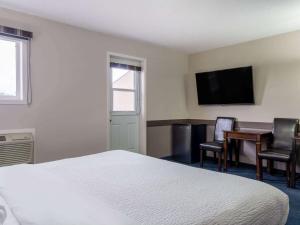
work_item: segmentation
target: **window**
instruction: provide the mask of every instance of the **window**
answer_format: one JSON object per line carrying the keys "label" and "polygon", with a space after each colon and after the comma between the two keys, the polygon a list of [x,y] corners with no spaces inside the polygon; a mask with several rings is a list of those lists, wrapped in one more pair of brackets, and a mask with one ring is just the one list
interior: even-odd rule
{"label": "window", "polygon": [[28,40],[21,39],[12,37],[2,36],[0,34],[0,104],[27,104],[28,76],[29,61],[28,52]]}
{"label": "window", "polygon": [[136,71],[118,68],[111,68],[112,73],[112,111],[115,112],[136,112],[138,109],[138,98],[137,100],[138,95],[137,91],[138,91],[138,84],[137,80],[138,76]]}

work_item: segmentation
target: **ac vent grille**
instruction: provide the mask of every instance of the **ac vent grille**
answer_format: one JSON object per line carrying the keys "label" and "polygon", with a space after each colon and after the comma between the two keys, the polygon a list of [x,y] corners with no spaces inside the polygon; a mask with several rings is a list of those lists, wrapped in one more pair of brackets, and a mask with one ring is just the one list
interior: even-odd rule
{"label": "ac vent grille", "polygon": [[28,163],[32,163],[33,161],[33,139],[31,134],[7,134],[6,137],[6,141],[2,142],[0,142],[0,166],[8,166],[18,164]]}

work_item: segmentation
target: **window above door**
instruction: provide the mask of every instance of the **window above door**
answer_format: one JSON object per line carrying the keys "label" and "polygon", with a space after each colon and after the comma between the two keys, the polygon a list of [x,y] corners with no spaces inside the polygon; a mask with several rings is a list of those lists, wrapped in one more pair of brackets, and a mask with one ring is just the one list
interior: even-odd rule
{"label": "window above door", "polygon": [[112,80],[113,98],[112,100],[113,106],[112,110],[116,112],[132,112],[136,111],[136,97],[134,97],[138,94],[136,93],[137,89],[135,83],[135,71],[125,70],[124,69],[112,68]]}
{"label": "window above door", "polygon": [[139,87],[140,75],[141,67],[134,61],[132,62],[125,59],[115,58],[111,58],[110,66],[111,88],[111,110],[112,114],[125,114],[123,115],[132,114],[139,114]]}

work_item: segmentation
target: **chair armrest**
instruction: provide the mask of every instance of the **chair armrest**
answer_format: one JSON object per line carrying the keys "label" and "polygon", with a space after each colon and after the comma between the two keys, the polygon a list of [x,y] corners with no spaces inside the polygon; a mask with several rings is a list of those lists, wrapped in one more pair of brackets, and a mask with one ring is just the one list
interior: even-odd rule
{"label": "chair armrest", "polygon": [[294,137],[293,138],[293,146],[292,151],[296,153],[296,154],[299,153],[300,147],[300,136],[296,136]]}

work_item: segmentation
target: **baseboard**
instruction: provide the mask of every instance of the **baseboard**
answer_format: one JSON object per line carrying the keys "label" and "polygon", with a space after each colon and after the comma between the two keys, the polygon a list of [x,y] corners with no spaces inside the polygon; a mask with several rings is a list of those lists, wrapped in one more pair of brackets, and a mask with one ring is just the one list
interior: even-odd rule
{"label": "baseboard", "polygon": [[[245,167],[249,168],[253,168],[253,170],[256,170],[256,165],[251,164],[242,162],[240,162],[239,165]],[[176,162],[172,156],[164,156],[166,157],[161,157],[160,159]],[[285,173],[285,170],[275,168],[274,167],[273,172],[278,173]],[[214,158],[210,156],[206,156],[206,160],[213,161],[214,159]],[[179,162],[177,163],[179,163],[187,165],[193,165],[198,163],[187,164]],[[296,176],[300,176],[300,173],[296,173]],[[268,168],[264,167],[262,168],[266,169]],[[235,167],[234,164],[233,167]]]}

